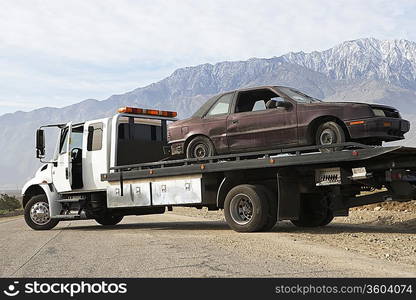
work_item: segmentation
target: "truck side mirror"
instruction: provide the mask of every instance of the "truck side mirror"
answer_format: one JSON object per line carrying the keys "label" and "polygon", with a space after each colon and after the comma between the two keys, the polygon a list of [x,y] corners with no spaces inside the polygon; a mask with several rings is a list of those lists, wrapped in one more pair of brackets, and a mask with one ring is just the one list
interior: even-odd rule
{"label": "truck side mirror", "polygon": [[45,156],[45,141],[44,130],[42,129],[38,129],[36,132],[36,157],[39,158],[44,158]]}

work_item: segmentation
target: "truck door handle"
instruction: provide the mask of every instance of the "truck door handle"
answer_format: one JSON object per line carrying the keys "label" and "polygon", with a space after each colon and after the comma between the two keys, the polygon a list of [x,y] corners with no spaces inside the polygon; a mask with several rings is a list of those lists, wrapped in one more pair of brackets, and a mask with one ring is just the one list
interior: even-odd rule
{"label": "truck door handle", "polygon": [[232,124],[236,124],[240,121],[237,120],[232,120]]}

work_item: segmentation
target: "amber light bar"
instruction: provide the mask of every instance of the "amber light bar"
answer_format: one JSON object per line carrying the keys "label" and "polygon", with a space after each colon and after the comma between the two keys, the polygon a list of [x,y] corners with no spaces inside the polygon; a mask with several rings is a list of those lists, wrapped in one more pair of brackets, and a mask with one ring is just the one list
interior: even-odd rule
{"label": "amber light bar", "polygon": [[177,112],[171,111],[167,111],[150,109],[146,109],[130,107],[123,107],[118,109],[118,113],[126,113],[133,114],[150,115],[156,116],[171,117],[175,117],[177,116]]}

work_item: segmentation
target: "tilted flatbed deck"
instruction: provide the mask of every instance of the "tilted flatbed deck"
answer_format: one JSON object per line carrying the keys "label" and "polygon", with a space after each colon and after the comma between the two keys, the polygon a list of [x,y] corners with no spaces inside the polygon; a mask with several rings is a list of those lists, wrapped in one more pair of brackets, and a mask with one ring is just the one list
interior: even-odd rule
{"label": "tilted flatbed deck", "polygon": [[416,148],[412,148],[400,146],[380,147],[382,146],[371,146],[355,143],[343,143],[345,144],[332,145],[325,148],[331,149],[343,147],[343,150],[339,151],[320,152],[318,147],[314,146],[271,150],[271,151],[254,152],[215,156],[205,159],[184,159],[127,165],[110,168],[110,172],[102,175],[102,180],[109,181],[115,181],[135,179],[155,178],[160,177],[181,175],[204,174],[214,172],[223,172],[253,169],[274,168],[280,168],[294,166],[315,166],[322,168],[327,165],[336,164],[358,164],[363,163],[366,167],[379,168],[416,167]]}

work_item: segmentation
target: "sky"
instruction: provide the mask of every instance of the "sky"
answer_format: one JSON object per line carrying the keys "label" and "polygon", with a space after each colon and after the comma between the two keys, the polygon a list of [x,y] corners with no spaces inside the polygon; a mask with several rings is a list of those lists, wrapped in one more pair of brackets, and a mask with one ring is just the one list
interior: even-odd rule
{"label": "sky", "polygon": [[61,107],[92,98],[102,100],[114,94],[120,94],[162,79],[168,76],[177,68],[207,63],[214,63],[226,60],[244,60],[254,57],[268,57],[279,56],[288,52],[324,50],[346,40],[368,37],[383,39],[407,39],[416,42],[416,1],[354,1],[319,0],[275,1],[235,0],[221,1],[105,0],[72,1],[50,0],[0,0],[0,115],[20,110],[27,111],[46,106]]}

